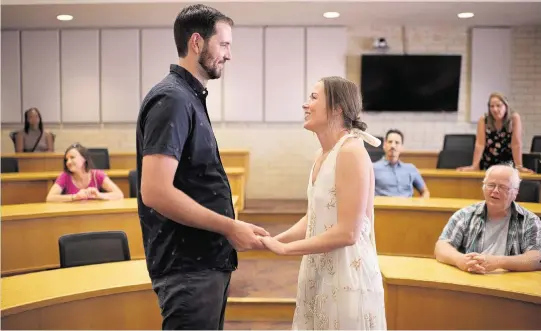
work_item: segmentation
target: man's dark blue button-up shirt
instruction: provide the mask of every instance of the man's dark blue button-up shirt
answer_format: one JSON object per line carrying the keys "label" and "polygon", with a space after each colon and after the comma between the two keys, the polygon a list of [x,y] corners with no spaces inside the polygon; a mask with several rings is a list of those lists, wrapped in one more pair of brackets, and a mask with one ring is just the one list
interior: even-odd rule
{"label": "man's dark blue button-up shirt", "polygon": [[[138,188],[139,192],[142,172],[142,160],[144,156],[155,154],[167,155],[175,158],[179,161],[173,185],[203,206],[226,217],[235,218],[230,186],[220,158],[218,147],[211,125],[206,106],[207,91],[201,83],[185,69],[177,65],[171,65],[170,73],[160,82],[150,90],[142,103],[136,129]],[[197,271],[207,269],[231,271],[237,268],[237,253],[225,237],[220,234],[183,225],[168,219],[154,210],[144,205],[139,193],[138,199],[138,206],[148,270],[151,276],[159,276],[175,270],[184,271]]]}

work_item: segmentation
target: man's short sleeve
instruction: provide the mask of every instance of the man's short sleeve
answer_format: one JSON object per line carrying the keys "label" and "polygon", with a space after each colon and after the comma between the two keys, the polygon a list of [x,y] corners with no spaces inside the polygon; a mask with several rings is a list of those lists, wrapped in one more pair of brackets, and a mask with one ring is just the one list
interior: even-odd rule
{"label": "man's short sleeve", "polygon": [[520,243],[521,254],[525,253],[531,250],[541,251],[541,221],[539,217],[532,213],[526,216],[524,224],[524,232],[523,237]]}
{"label": "man's short sleeve", "polygon": [[462,242],[464,238],[465,227],[464,224],[464,213],[461,209],[453,214],[444,228],[438,240],[443,240],[449,242],[449,244],[458,250],[462,246]]}
{"label": "man's short sleeve", "polygon": [[143,141],[142,148],[144,157],[145,155],[159,154],[173,156],[179,161],[185,144],[189,135],[191,126],[191,113],[189,104],[179,96],[165,95],[148,110],[143,126]]}
{"label": "man's short sleeve", "polygon": [[424,190],[426,185],[420,173],[416,167],[414,165],[413,168],[413,187],[420,191],[420,192]]}

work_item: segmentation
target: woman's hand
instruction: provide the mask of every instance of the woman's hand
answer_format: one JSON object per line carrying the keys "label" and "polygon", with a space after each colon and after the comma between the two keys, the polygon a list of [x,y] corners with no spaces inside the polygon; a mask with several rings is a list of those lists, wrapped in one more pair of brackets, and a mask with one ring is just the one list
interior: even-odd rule
{"label": "woman's hand", "polygon": [[282,243],[277,240],[273,237],[269,236],[264,236],[266,237],[260,237],[261,240],[264,246],[268,249],[274,253],[278,255],[286,255],[287,253],[287,244]]}
{"label": "woman's hand", "polygon": [[524,173],[534,173],[534,171],[530,169],[526,168],[522,166],[520,166],[516,168],[519,172]]}
{"label": "woman's hand", "polygon": [[96,188],[92,187],[90,187],[86,189],[90,197],[90,199],[103,200],[107,200],[107,197],[101,192]]}
{"label": "woman's hand", "polygon": [[72,195],[74,201],[76,201],[85,200],[90,198],[89,192],[85,189],[81,189],[74,195]]}
{"label": "woman's hand", "polygon": [[468,166],[466,166],[457,168],[457,171],[475,171],[479,170],[478,168],[472,165]]}

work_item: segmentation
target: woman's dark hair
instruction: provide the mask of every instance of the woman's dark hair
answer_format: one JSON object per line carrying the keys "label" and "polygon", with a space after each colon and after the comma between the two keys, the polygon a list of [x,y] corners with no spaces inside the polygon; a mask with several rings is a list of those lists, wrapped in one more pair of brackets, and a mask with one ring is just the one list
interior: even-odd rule
{"label": "woman's dark hair", "polygon": [[224,22],[233,27],[234,23],[233,20],[214,8],[200,4],[193,4],[185,7],[177,16],[174,25],[174,37],[178,55],[180,58],[184,58],[188,53],[188,42],[193,33],[198,33],[206,42],[216,33],[215,26],[217,22]]}
{"label": "woman's dark hair", "polygon": [[63,166],[64,172],[71,173],[66,164],[66,157],[69,151],[73,149],[76,149],[81,155],[85,160],[85,171],[89,171],[94,168],[94,166],[89,152],[87,148],[78,143],[74,143],[67,148],[64,155],[64,164]]}
{"label": "woman's dark hair", "polygon": [[34,107],[31,108],[25,111],[24,116],[24,129],[25,133],[28,133],[30,126],[30,124],[28,120],[28,115],[31,111],[35,110],[38,115],[39,119],[39,128],[40,132],[43,132],[43,124],[41,115],[38,109]]}
{"label": "woman's dark hair", "polygon": [[344,78],[336,76],[332,76],[322,78],[327,105],[328,117],[331,118],[336,110],[338,109],[342,110],[343,120],[344,127],[349,130],[356,129],[363,131],[367,129],[367,124],[360,119],[360,115],[362,111],[362,104],[360,92],[356,84]]}

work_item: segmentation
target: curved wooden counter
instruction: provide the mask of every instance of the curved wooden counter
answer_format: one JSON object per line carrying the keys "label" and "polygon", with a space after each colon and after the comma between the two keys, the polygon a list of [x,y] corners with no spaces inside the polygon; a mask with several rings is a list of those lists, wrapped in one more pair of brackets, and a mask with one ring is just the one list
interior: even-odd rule
{"label": "curved wooden counter", "polygon": [[[480,200],[464,199],[434,198],[427,199],[417,198],[375,197],[375,230],[378,255],[390,255],[424,257],[433,257],[434,246],[450,217],[458,210]],[[541,217],[541,203],[519,203],[520,205]]]}
{"label": "curved wooden counter", "polygon": [[[388,329],[537,329],[541,320],[541,272],[519,273],[497,273],[486,275],[473,275],[439,263],[432,259],[380,256],[379,261],[384,280]],[[144,259],[140,260],[53,270],[9,277],[0,279],[2,299],[1,304],[2,328],[10,329],[160,329],[161,319],[156,296],[152,290]],[[295,307],[295,298],[287,298],[230,298],[226,313],[226,320],[265,321],[291,321]],[[284,279],[288,286],[297,279]]]}
{"label": "curved wooden counter", "polygon": [[[138,260],[53,270],[9,277],[0,279],[2,299],[1,304],[2,329],[93,329],[112,330],[116,329],[139,330],[161,330],[161,318],[156,296],[152,289],[146,266],[146,260]],[[230,321],[283,320],[287,321],[292,319],[295,302],[294,298],[229,298],[225,319]]]}
{"label": "curved wooden counter", "polygon": [[[8,205],[45,202],[48,192],[56,179],[61,173],[57,171],[48,171],[45,172],[7,173],[0,175],[2,200],[2,205]],[[245,168],[239,167],[230,167],[225,169],[233,194],[239,196],[239,209],[242,210],[244,206],[244,200],[246,181]],[[119,187],[123,191],[125,199],[129,197],[129,183],[128,176],[130,169],[117,169],[115,170],[103,170]]]}
{"label": "curved wooden counter", "polygon": [[484,275],[471,274],[438,262],[434,259],[386,256],[379,256],[380,267],[383,275],[386,294],[386,307],[388,328],[401,330],[410,329],[537,329],[541,326],[541,271],[531,272],[508,272],[502,271]]}
{"label": "curved wooden counter", "polygon": [[[485,171],[480,171],[464,172],[451,169],[418,169],[430,192],[431,197],[444,198],[480,199],[484,199],[482,191],[482,182],[485,175]],[[523,180],[541,181],[541,174],[521,174],[522,181]],[[419,195],[417,191],[415,195]]]}
{"label": "curved wooden counter", "polygon": [[[144,259],[144,253],[140,223],[137,211],[137,200],[134,198],[115,201],[86,201],[70,203],[47,203],[3,206],[1,212],[1,248],[1,258],[2,276],[27,272],[58,268],[60,263],[58,245],[58,238],[64,234],[98,231],[120,230],[127,234],[132,259]],[[238,197],[234,195],[233,200],[235,205],[238,201]]]}

